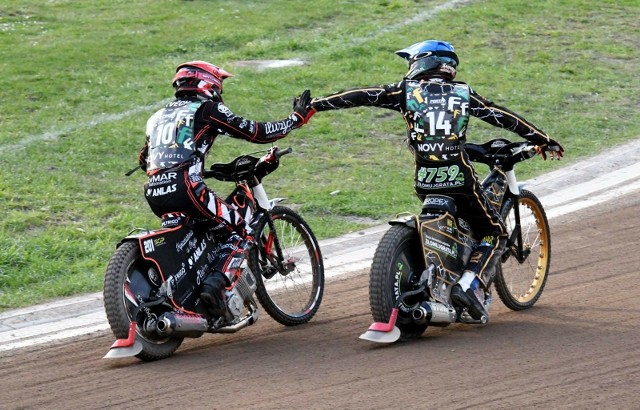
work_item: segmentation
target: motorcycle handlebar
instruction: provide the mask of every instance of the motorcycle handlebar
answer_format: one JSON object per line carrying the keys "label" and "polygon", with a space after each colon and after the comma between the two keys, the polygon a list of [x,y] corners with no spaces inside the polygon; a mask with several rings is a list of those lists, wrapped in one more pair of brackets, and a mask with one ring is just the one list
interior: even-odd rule
{"label": "motorcycle handlebar", "polygon": [[487,142],[483,144],[476,144],[470,143],[466,146],[470,159],[475,162],[483,163],[492,167],[497,164],[499,164],[508,169],[512,168],[516,163],[536,156],[536,145],[528,141],[512,142],[503,138],[499,138]]}
{"label": "motorcycle handlebar", "polygon": [[274,153],[275,157],[278,158],[279,158],[285,155],[292,153],[293,151],[292,147],[290,147],[288,148],[283,150],[279,150]]}
{"label": "motorcycle handlebar", "polygon": [[206,179],[213,178],[223,181],[237,182],[243,180],[250,180],[256,177],[260,180],[278,167],[279,158],[294,151],[291,147],[281,150],[275,145],[264,156],[260,158],[249,155],[243,155],[236,158],[232,161],[228,163],[220,163],[212,164],[209,171],[204,171],[202,176]]}

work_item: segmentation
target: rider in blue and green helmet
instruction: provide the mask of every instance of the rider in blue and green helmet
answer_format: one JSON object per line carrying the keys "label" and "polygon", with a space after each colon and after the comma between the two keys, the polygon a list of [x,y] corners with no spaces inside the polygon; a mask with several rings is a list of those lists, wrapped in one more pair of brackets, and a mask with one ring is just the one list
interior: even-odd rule
{"label": "rider in blue and green helmet", "polygon": [[454,50],[453,46],[447,42],[435,40],[429,40],[415,44],[404,49],[397,51],[396,54],[408,61],[409,66],[409,70],[404,78],[413,79],[420,78],[426,75],[437,76],[443,76],[450,80],[454,79],[456,75],[456,69],[459,63],[458,57]]}
{"label": "rider in blue and green helmet", "polygon": [[[454,198],[460,214],[469,222],[480,244],[474,251],[464,272],[451,292],[452,301],[461,307],[467,308],[469,315],[477,320],[488,318],[486,297],[497,264],[504,249],[506,236],[506,229],[498,211],[492,205],[481,188],[477,174],[464,148],[468,121],[473,116],[495,126],[509,130],[539,146],[541,154],[545,160],[547,151],[552,157],[560,158],[563,153],[562,147],[545,133],[519,115],[481,96],[463,82],[454,81],[460,61],[453,46],[447,42],[438,40],[428,40],[411,45],[395,53],[408,61],[408,72],[400,82],[383,85],[348,89],[322,97],[313,99],[310,108],[315,111],[323,111],[365,106],[379,107],[398,111],[403,115],[408,131],[407,141],[415,159],[415,192],[422,201],[427,194],[434,193],[443,194]],[[434,175],[443,176],[456,176],[447,179],[433,178]]]}

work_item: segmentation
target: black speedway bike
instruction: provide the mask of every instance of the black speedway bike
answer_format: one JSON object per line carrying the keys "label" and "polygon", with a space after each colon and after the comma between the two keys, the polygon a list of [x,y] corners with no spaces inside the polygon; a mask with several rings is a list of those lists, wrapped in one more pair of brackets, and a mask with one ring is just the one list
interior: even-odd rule
{"label": "black speedway bike", "polygon": [[215,260],[221,243],[212,229],[182,214],[177,213],[164,216],[162,229],[137,229],[120,241],[107,266],[104,281],[104,306],[110,327],[117,339],[104,358],[117,358],[134,356],[144,361],[153,361],[171,356],[179,347],[185,338],[195,338],[207,333],[233,333],[256,322],[258,318],[258,306],[254,297],[274,320],[288,327],[307,323],[316,314],[322,299],[324,287],[324,265],[319,245],[309,225],[296,211],[279,204],[284,198],[269,199],[262,183],[263,178],[277,169],[282,156],[291,152],[291,148],[283,151],[274,146],[260,158],[243,154],[227,164],[215,164],[202,176],[246,185],[252,192],[257,206],[251,222],[255,240],[246,260],[236,268],[234,282],[226,288],[227,312],[219,317],[212,317],[199,298],[199,286]]}
{"label": "black speedway bike", "polygon": [[[373,342],[386,343],[415,338],[424,333],[429,325],[444,327],[456,322],[469,323],[486,323],[486,317],[476,321],[468,314],[467,309],[454,306],[450,297],[451,288],[459,279],[477,242],[463,215],[457,215],[456,206],[452,198],[442,195],[427,195],[420,215],[407,214],[389,222],[392,226],[381,239],[373,258],[369,287],[370,309],[375,322],[359,338]],[[466,144],[465,148],[472,161],[489,165],[490,172],[481,184],[493,205],[499,209],[509,234],[505,251],[495,273],[493,285],[501,301],[510,309],[516,311],[531,308],[540,298],[548,278],[551,256],[551,237],[546,213],[539,199],[517,182],[514,168],[517,163],[536,156],[536,146],[528,142],[511,142],[505,139],[495,139],[482,144]],[[484,306],[487,312],[492,302],[491,288],[485,294]]]}

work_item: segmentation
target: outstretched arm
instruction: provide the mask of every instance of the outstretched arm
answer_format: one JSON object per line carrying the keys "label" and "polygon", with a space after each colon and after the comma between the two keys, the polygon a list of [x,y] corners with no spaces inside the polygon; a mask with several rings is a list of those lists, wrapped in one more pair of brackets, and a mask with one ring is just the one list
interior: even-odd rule
{"label": "outstretched arm", "polygon": [[549,151],[552,159],[555,157],[559,158],[563,156],[564,151],[561,145],[552,139],[545,133],[522,117],[504,107],[500,106],[472,91],[470,97],[470,111],[472,115],[492,125],[506,129],[513,132],[539,146],[541,155],[546,159],[545,151]]}
{"label": "outstretched arm", "polygon": [[300,127],[306,123],[312,114],[310,114],[305,110],[309,105],[310,96],[306,90],[296,101],[302,108],[294,105],[294,112],[284,119],[276,121],[260,122],[248,119],[235,114],[225,105],[221,103],[208,104],[203,111],[204,118],[212,127],[216,127],[219,131],[232,137],[246,140],[255,143],[268,143],[273,142],[286,136],[293,130]]}
{"label": "outstretched arm", "polygon": [[353,88],[337,92],[324,97],[314,98],[311,102],[311,108],[317,111],[324,111],[351,108],[361,106],[372,106],[391,109],[398,111],[401,110],[403,99],[403,92],[401,87],[401,83],[387,85],[359,88]]}

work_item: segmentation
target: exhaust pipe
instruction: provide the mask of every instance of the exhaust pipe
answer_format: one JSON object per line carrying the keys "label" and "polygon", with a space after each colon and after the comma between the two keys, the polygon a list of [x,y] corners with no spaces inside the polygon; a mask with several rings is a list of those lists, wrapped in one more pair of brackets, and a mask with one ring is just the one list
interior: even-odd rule
{"label": "exhaust pipe", "polygon": [[212,333],[234,333],[246,327],[255,323],[258,319],[259,314],[257,309],[252,309],[250,313],[249,313],[242,319],[237,323],[233,325],[223,327],[212,331]]}
{"label": "exhaust pipe", "polygon": [[156,332],[161,336],[171,336],[196,338],[202,336],[203,333],[207,331],[209,327],[207,321],[204,317],[197,315],[190,315],[167,312],[160,316],[157,323]]}
{"label": "exhaust pipe", "polygon": [[415,322],[419,324],[434,323],[454,323],[456,320],[457,314],[454,308],[441,303],[429,301],[430,302],[424,302],[418,307],[412,311],[412,317]]}

